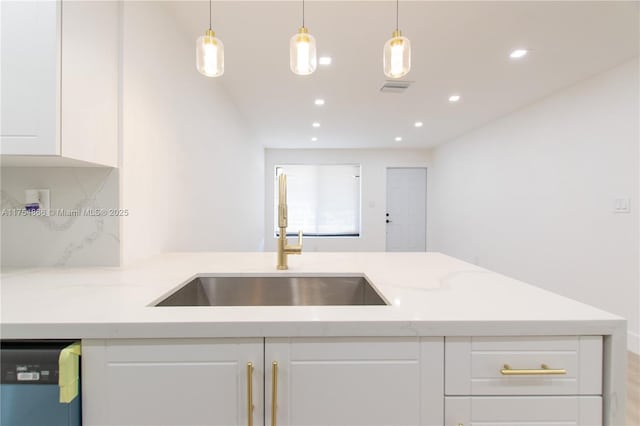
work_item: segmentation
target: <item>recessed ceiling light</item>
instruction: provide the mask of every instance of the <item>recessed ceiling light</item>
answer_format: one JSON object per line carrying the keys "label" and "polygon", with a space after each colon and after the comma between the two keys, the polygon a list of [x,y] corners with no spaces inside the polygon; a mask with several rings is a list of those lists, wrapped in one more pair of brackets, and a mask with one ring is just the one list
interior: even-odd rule
{"label": "recessed ceiling light", "polygon": [[315,105],[321,106],[325,104],[325,100],[323,99],[317,99],[314,101]]}
{"label": "recessed ceiling light", "polygon": [[423,122],[420,121],[416,121],[414,124],[415,127],[418,128],[422,127],[423,126]]}
{"label": "recessed ceiling light", "polygon": [[523,49],[515,49],[509,55],[511,59],[518,59],[522,58],[527,55],[528,51],[529,50]]}
{"label": "recessed ceiling light", "polygon": [[398,136],[399,137],[395,137],[395,141],[398,142],[402,141],[402,137]]}
{"label": "recessed ceiling light", "polygon": [[318,61],[320,65],[331,65],[332,61],[332,58],[328,56],[323,56],[319,57]]}
{"label": "recessed ceiling light", "polygon": [[314,128],[318,128],[320,127],[320,123],[318,122],[313,122],[312,125]]}
{"label": "recessed ceiling light", "polygon": [[311,140],[313,142],[315,142],[319,139],[316,137],[312,137]]}
{"label": "recessed ceiling light", "polygon": [[449,97],[449,102],[458,102],[461,98],[461,96],[460,95],[454,94]]}

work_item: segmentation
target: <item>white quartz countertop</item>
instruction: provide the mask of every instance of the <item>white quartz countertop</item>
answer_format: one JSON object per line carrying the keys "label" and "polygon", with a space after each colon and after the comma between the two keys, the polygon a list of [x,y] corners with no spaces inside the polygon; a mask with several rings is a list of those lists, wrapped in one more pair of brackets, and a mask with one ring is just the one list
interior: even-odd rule
{"label": "white quartz countertop", "polygon": [[[310,336],[415,336],[562,334],[610,334],[626,325],[622,318],[595,308],[439,253],[308,253],[289,257],[289,271],[276,271],[274,253],[177,253],[161,255],[131,266],[119,268],[63,268],[5,269],[0,276],[1,313],[1,338],[128,338]],[[364,274],[390,305],[383,306],[182,307],[152,307],[155,303],[199,274],[296,275]]]}

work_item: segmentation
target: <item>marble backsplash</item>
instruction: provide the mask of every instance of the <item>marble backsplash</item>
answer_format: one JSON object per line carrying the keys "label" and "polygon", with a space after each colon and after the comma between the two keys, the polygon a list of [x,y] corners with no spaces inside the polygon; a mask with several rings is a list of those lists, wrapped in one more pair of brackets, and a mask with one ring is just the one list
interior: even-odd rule
{"label": "marble backsplash", "polygon": [[[119,264],[120,252],[119,218],[118,213],[119,197],[118,170],[110,168],[32,167],[3,167],[0,171],[0,207],[3,213],[0,217],[1,266],[115,266]],[[50,189],[51,216],[14,215],[16,211],[24,208],[26,189]]]}

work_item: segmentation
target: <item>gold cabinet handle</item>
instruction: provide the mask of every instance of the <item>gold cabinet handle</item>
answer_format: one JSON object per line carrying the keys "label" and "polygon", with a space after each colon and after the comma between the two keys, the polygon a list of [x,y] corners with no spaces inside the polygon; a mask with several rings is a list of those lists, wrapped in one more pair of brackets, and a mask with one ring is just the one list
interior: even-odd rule
{"label": "gold cabinet handle", "polygon": [[271,419],[271,426],[277,426],[277,388],[278,362],[273,360],[272,367],[272,396]]}
{"label": "gold cabinet handle", "polygon": [[563,375],[567,374],[566,369],[553,369],[545,364],[541,364],[541,369],[512,369],[508,364],[504,364],[503,368],[500,370],[500,374],[509,376],[510,375]]}
{"label": "gold cabinet handle", "polygon": [[252,377],[254,368],[252,363],[248,361],[247,366],[247,422],[248,426],[253,426],[253,415],[254,407],[253,402]]}

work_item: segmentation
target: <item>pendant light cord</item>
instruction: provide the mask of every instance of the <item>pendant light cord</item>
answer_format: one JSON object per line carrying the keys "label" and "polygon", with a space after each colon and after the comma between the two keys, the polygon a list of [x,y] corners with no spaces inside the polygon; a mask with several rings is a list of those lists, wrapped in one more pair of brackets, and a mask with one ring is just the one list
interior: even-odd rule
{"label": "pendant light cord", "polygon": [[305,0],[302,0],[302,27],[305,27]]}
{"label": "pendant light cord", "polygon": [[396,30],[400,29],[399,28],[399,0],[396,0]]}
{"label": "pendant light cord", "polygon": [[209,19],[209,28],[211,31],[212,27],[212,10],[211,6],[212,0],[209,0]]}

